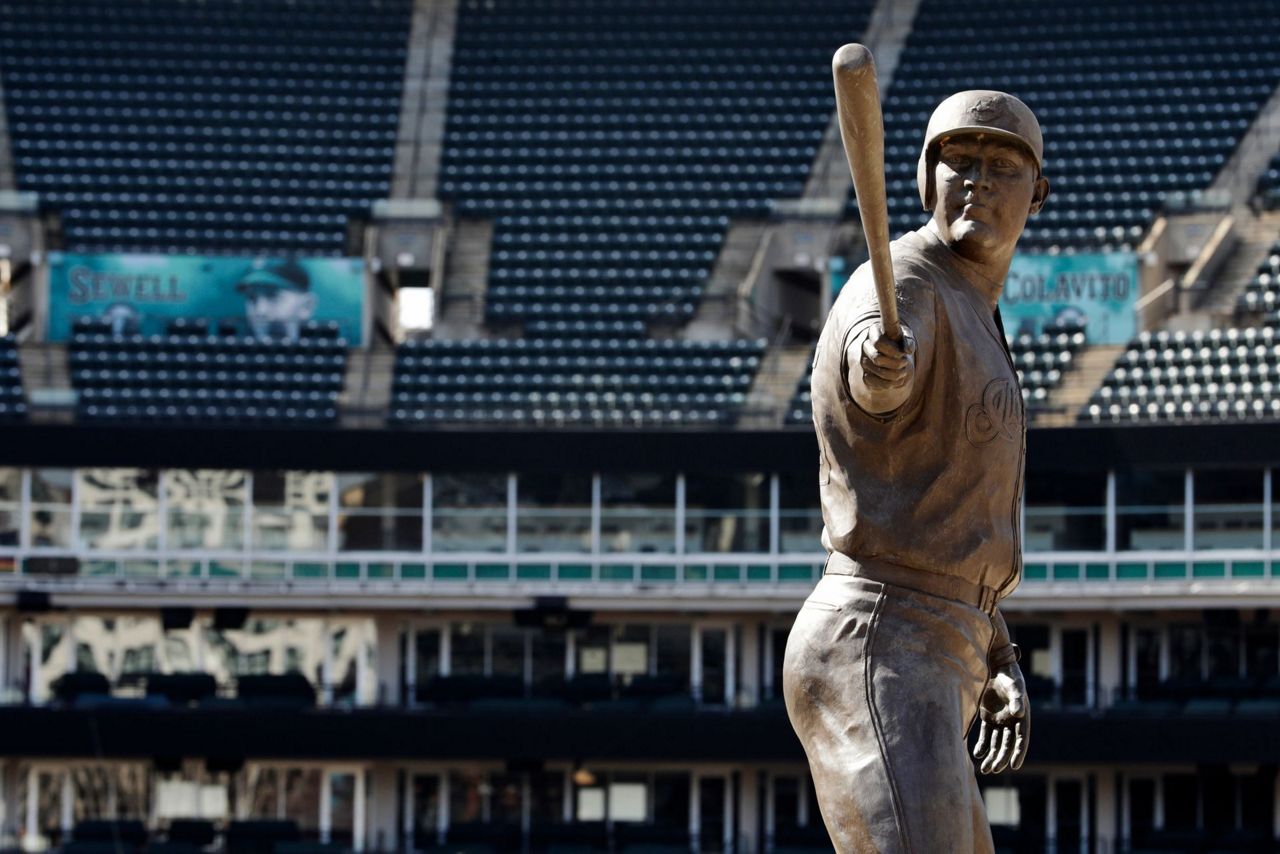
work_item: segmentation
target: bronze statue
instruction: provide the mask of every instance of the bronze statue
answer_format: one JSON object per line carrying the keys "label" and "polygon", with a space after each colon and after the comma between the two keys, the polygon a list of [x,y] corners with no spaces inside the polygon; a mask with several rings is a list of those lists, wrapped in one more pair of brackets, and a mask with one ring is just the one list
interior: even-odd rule
{"label": "bronze statue", "polygon": [[932,221],[892,243],[892,289],[901,323],[901,340],[884,334],[870,263],[858,267],[840,294],[821,333],[813,363],[812,398],[820,455],[819,477],[827,561],[824,575],[798,614],[787,645],[783,681],[788,714],[808,756],[823,818],[838,852],[991,852],[993,841],[965,743],[975,716],[981,722],[975,754],[985,774],[1020,768],[1027,752],[1030,721],[1024,680],[998,604],[1021,580],[1020,509],[1025,448],[1025,414],[1017,375],[1007,348],[997,302],[1027,216],[1039,212],[1050,191],[1042,169],[1043,142],[1038,122],[1025,103],[1000,91],[966,91],[942,101],[929,120],[918,168],[919,195]]}

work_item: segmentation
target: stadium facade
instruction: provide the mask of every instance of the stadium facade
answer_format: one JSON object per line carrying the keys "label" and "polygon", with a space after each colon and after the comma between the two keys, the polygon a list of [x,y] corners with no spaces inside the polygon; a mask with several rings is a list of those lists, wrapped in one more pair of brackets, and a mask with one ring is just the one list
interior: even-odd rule
{"label": "stadium facade", "polygon": [[[141,2],[0,0],[0,277],[7,297],[0,360],[0,847],[76,851],[801,852],[831,849],[780,696],[781,657],[793,615],[823,570],[814,439],[806,395],[809,341],[860,242],[834,128],[827,61],[841,42],[866,40],[882,60],[891,212],[897,229],[918,225],[913,169],[926,113],[952,88],[1008,88],[1042,115],[1053,194],[1016,267],[1023,306],[1003,305],[1028,417],[1022,587],[1003,605],[1032,694],[1032,753],[1021,772],[980,779],[999,851],[1271,851],[1280,847],[1280,511],[1276,506],[1280,355],[1274,301],[1280,13],[1269,3],[949,3],[593,2]],[[956,32],[982,19],[994,49],[977,58],[956,47]],[[429,326],[410,311],[425,290],[435,305]]]}

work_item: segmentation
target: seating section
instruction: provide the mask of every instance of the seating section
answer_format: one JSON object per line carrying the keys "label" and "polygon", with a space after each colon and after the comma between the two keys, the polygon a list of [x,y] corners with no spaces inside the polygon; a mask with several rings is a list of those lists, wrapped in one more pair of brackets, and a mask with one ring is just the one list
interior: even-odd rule
{"label": "seating section", "polygon": [[626,0],[602,5],[585,0],[470,0],[459,7],[440,189],[461,214],[495,219],[486,317],[497,324],[544,320],[620,320],[677,325],[692,317],[731,218],[766,216],[772,199],[799,196],[832,112],[829,59],[837,46],[862,34],[870,7],[866,0],[813,0],[800,8],[780,0],[709,0],[694,5],[676,0]]}
{"label": "seating section", "polygon": [[1169,195],[1206,189],[1280,79],[1280,44],[1271,35],[1280,24],[1280,6],[1260,0],[1179,0],[1134,4],[1095,0],[1042,0],[1030,4],[983,0],[958,5],[947,0],[923,0],[885,103],[886,163],[893,233],[916,229],[924,220],[917,189],[916,166],[929,114],[945,96],[965,88],[998,89],[1016,94],[1035,111],[1045,132],[1046,173],[1055,189],[1043,213],[1030,220],[1021,249],[1133,247]]}
{"label": "seating section", "polygon": [[[1072,367],[1076,354],[1085,346],[1086,336],[1082,328],[1071,326],[1049,327],[1037,334],[1018,334],[1007,339],[1011,357],[1017,371],[1029,419],[1048,410],[1049,395],[1061,383],[1064,373]],[[812,425],[812,409],[810,389],[812,357],[808,368],[798,384],[785,416],[785,423],[789,425]]]}
{"label": "seating section", "polygon": [[188,324],[188,333],[163,335],[111,334],[109,321],[77,320],[68,349],[72,383],[78,394],[78,418],[127,422],[260,423],[329,424],[337,419],[336,399],[343,386],[348,344],[337,336],[336,325],[310,323],[297,341],[272,341],[245,337],[210,335],[206,325]]}
{"label": "seating section", "polygon": [[1133,340],[1078,418],[1094,422],[1272,418],[1280,416],[1280,337],[1273,328],[1217,329],[1209,331],[1143,333]]}
{"label": "seating section", "polygon": [[13,336],[1,336],[0,341],[0,422],[26,418],[27,406],[24,394],[16,340]]}
{"label": "seating section", "polygon": [[303,0],[259,3],[121,2],[114,0],[14,1],[0,15],[0,60],[17,183],[60,212],[68,250],[190,253],[298,251],[313,255],[342,255],[348,215],[367,211],[370,201],[387,196],[396,135],[412,0]]}
{"label": "seating section", "polygon": [[634,339],[516,339],[408,341],[397,350],[390,419],[393,424],[410,425],[469,422],[639,426],[725,425],[734,423],[765,351],[765,340],[718,342]]}

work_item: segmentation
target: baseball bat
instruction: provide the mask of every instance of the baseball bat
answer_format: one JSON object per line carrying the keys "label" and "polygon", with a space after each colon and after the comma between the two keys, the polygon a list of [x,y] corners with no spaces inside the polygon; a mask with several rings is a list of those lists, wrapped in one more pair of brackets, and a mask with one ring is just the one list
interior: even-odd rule
{"label": "baseball bat", "polygon": [[867,244],[875,288],[880,309],[884,334],[892,340],[901,340],[902,334],[898,315],[889,245],[889,234],[884,165],[884,128],[874,60],[870,51],[863,44],[851,43],[840,47],[833,56],[832,65],[840,132],[851,173],[864,234]]}

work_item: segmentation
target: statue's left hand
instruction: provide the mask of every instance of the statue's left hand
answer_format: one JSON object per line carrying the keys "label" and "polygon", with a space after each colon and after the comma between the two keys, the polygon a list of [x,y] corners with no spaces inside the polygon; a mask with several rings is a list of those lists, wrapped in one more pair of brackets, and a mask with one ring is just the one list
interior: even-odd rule
{"label": "statue's left hand", "polygon": [[979,761],[982,774],[1000,773],[1007,768],[1018,770],[1022,765],[1028,750],[1030,731],[1030,713],[1025,681],[1018,664],[1013,662],[994,669],[983,693],[979,711],[980,729],[973,755]]}

